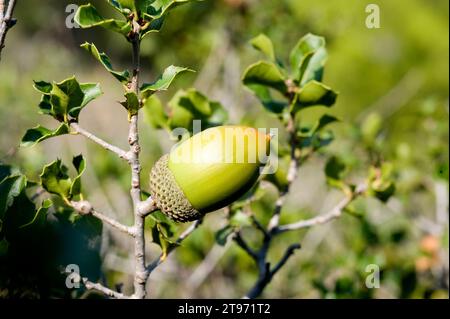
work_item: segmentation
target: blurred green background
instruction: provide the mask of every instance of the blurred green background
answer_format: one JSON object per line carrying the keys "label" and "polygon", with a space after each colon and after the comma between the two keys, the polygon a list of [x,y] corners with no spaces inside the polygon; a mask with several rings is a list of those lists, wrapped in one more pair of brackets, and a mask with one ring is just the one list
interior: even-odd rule
{"label": "blurred green background", "polygon": [[[271,258],[279,258],[288,243],[300,240],[302,247],[273,280],[262,297],[284,298],[448,298],[449,273],[448,214],[448,166],[449,110],[448,99],[449,57],[448,0],[387,0],[383,1],[341,0],[208,0],[182,6],[173,11],[160,33],[144,38],[142,45],[143,80],[152,81],[170,64],[186,66],[198,72],[182,76],[162,98],[167,102],[178,88],[195,87],[212,99],[220,101],[230,113],[231,122],[251,124],[260,127],[278,127],[278,121],[263,112],[260,104],[240,82],[244,68],[259,58],[247,41],[263,31],[273,40],[278,56],[285,60],[299,38],[309,32],[325,36],[329,55],[323,81],[340,92],[337,103],[331,112],[343,120],[333,126],[336,138],[328,152],[341,155],[353,170],[355,178],[368,165],[371,151],[394,163],[397,181],[397,192],[385,206],[374,200],[365,200],[357,203],[362,216],[345,215],[332,223],[280,236],[273,246]],[[82,4],[87,1],[18,1],[15,13],[18,23],[8,34],[0,65],[0,161],[18,166],[32,179],[36,180],[43,165],[60,157],[68,164],[73,156],[82,152],[87,158],[88,168],[82,180],[89,200],[98,208],[126,223],[132,223],[131,206],[128,194],[129,173],[124,163],[79,136],[64,136],[49,140],[30,148],[17,148],[25,130],[39,123],[54,128],[56,123],[37,113],[40,95],[32,87],[32,80],[59,81],[75,74],[81,82],[100,82],[104,95],[89,105],[81,115],[80,124],[103,138],[125,148],[127,132],[126,112],[118,102],[122,97],[121,87],[91,56],[78,46],[85,41],[93,42],[110,56],[117,69],[129,68],[130,46],[121,36],[99,28],[86,30],[65,28],[67,4]],[[214,233],[226,223],[223,212],[209,215],[202,226],[151,276],[148,284],[150,297],[176,298],[197,297],[230,298],[242,296],[254,282],[256,274],[253,261],[233,243],[222,246],[215,244]],[[326,186],[323,170],[324,161],[319,155],[301,168],[283,213],[287,222],[309,217],[328,211],[340,197]],[[132,242],[104,226],[99,247],[100,258],[90,258],[92,268],[101,267],[102,272],[93,274],[109,284],[122,282],[125,293],[132,290]],[[141,116],[143,183],[147,188],[147,176],[152,164],[173,145],[166,132],[154,130]],[[367,4],[374,2],[380,6],[381,29],[368,29],[365,24]],[[378,290],[365,288],[368,264],[378,264],[381,270],[381,286]],[[40,291],[32,286],[28,296],[75,296],[76,292]],[[261,213],[274,205],[270,194],[254,204],[252,208]],[[116,14],[104,1],[92,1],[105,16]],[[158,248],[150,243],[147,248],[150,256],[157,256]],[[313,119],[324,111],[313,109],[306,115]],[[67,260],[71,258],[71,251],[66,249]],[[62,231],[61,236],[72,236]]]}

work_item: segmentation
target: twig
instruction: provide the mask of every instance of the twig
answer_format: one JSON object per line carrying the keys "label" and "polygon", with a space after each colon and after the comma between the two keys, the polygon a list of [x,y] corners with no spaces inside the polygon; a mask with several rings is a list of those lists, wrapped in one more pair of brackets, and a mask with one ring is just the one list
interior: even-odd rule
{"label": "twig", "polygon": [[[129,154],[129,161],[131,169],[131,184],[130,193],[133,204],[135,236],[135,250],[134,248],[135,260],[134,293],[133,297],[139,299],[145,298],[146,294],[146,284],[149,274],[146,267],[145,254],[145,243],[144,228],[145,216],[142,215],[140,210],[141,202],[141,198],[140,175],[141,167],[139,159],[140,150],[138,128],[138,113],[130,115],[128,141],[130,147]],[[130,85],[130,90],[139,96],[140,52],[140,42],[139,38],[140,26],[133,20],[133,30],[130,40],[132,44],[133,74]]]}
{"label": "twig", "polygon": [[105,149],[117,154],[117,156],[128,161],[129,161],[129,157],[127,152],[123,150],[118,147],[111,144],[103,140],[95,135],[80,127],[78,123],[72,122],[70,125],[73,130],[77,133],[82,135],[103,147]]}
{"label": "twig", "polygon": [[[176,245],[179,245],[191,234],[200,226],[203,220],[204,219],[199,219],[191,224],[185,231],[181,233],[177,240],[175,242]],[[149,276],[153,270],[157,268],[160,264],[164,262],[168,255],[160,254],[160,256],[154,261],[145,268]],[[169,254],[174,250],[170,250],[168,254]]]}
{"label": "twig", "polygon": [[119,299],[128,299],[129,297],[123,294],[108,288],[99,283],[94,283],[90,281],[86,278],[82,278],[82,281],[87,290],[95,290],[103,293],[103,294],[112,298]]}
{"label": "twig", "polygon": [[12,15],[16,4],[16,0],[10,0],[8,1],[8,5],[6,11],[5,10],[5,2],[4,0],[0,0],[0,61],[1,59],[1,52],[4,46],[6,35],[9,29],[15,25],[16,21],[16,20],[12,18]]}
{"label": "twig", "polygon": [[97,211],[93,208],[91,203],[87,201],[72,201],[70,203],[73,208],[82,215],[91,215],[102,221],[107,224],[135,238],[135,232],[133,227],[126,226],[115,220]]}
{"label": "twig", "polygon": [[233,240],[250,256],[256,261],[258,260],[258,253],[257,253],[252,249],[251,249],[242,237],[240,230],[239,230],[234,233],[234,235]]}
{"label": "twig", "polygon": [[290,136],[291,150],[289,167],[286,178],[287,178],[287,183],[283,191],[281,192],[279,197],[276,202],[274,212],[268,224],[267,230],[270,232],[279,225],[280,214],[285,202],[292,184],[296,178],[299,167],[300,161],[300,155],[298,151],[297,144],[298,142],[295,133],[294,120],[291,116],[286,128]]}
{"label": "twig", "polygon": [[294,254],[295,250],[300,249],[301,247],[301,245],[297,243],[290,245],[285,252],[285,253],[283,256],[276,265],[271,271],[270,274],[272,278],[281,268],[282,268],[289,258],[290,256]]}
{"label": "twig", "polygon": [[327,213],[323,215],[312,218],[311,219],[303,220],[294,223],[278,226],[272,230],[273,235],[282,233],[288,231],[296,230],[320,224],[326,223],[341,216],[343,211],[355,198],[357,196],[363,192],[363,188],[360,186],[358,191],[352,194],[348,195],[343,199],[334,207]]}

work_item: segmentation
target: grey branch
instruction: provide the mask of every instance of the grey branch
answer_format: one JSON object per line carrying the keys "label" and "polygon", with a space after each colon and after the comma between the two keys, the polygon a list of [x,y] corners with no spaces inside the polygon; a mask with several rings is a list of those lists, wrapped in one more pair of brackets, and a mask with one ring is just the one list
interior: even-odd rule
{"label": "grey branch", "polygon": [[[191,224],[186,230],[182,232],[174,244],[179,245],[190,235],[200,226],[203,220],[204,219],[199,219]],[[167,255],[161,254],[160,255],[155,261],[154,261],[145,268],[147,272],[149,276],[153,270],[157,268],[160,264],[162,264],[167,257]],[[169,255],[170,253],[172,251],[169,251]]]}
{"label": "grey branch", "polygon": [[87,290],[95,290],[100,292],[109,297],[117,299],[128,299],[129,297],[123,294],[108,288],[99,283],[94,283],[90,281],[86,278],[82,278],[82,281]]}
{"label": "grey branch", "polygon": [[0,0],[0,60],[1,58],[1,52],[4,46],[6,35],[8,31],[11,27],[13,27],[16,22],[16,20],[12,18],[12,15],[16,4],[16,0],[10,0],[8,1],[6,11],[5,8],[5,0]]}
{"label": "grey branch", "polygon": [[[129,150],[129,162],[131,170],[131,184],[130,193],[133,204],[135,237],[134,249],[135,259],[134,291],[133,298],[142,299],[146,297],[146,284],[149,274],[146,267],[145,248],[145,236],[144,232],[145,216],[141,211],[142,205],[141,196],[140,175],[141,167],[139,159],[140,149],[138,127],[138,113],[130,115],[129,124],[129,132],[128,136]],[[129,88],[134,93],[139,97],[140,52],[140,40],[139,38],[140,26],[133,21],[133,29],[131,37],[133,65],[133,74]]]}
{"label": "grey branch", "polygon": [[310,219],[304,220],[289,224],[279,226],[273,229],[271,233],[276,234],[282,233],[288,231],[296,230],[309,227],[316,225],[323,224],[331,221],[341,216],[344,210],[354,199],[365,191],[366,187],[365,185],[359,185],[354,193],[348,195],[344,198],[335,206],[327,213]]}
{"label": "grey branch", "polygon": [[84,215],[91,215],[95,217],[105,223],[135,238],[135,232],[133,228],[122,224],[119,222],[95,210],[90,202],[86,201],[71,201],[71,205],[79,214]]}
{"label": "grey branch", "polygon": [[144,217],[148,216],[150,214],[156,210],[158,209],[156,205],[156,203],[152,198],[151,196],[144,201],[140,201],[138,209],[140,215]]}
{"label": "grey branch", "polygon": [[71,128],[77,133],[84,136],[89,139],[103,147],[105,149],[110,151],[114,153],[119,157],[128,161],[129,161],[129,156],[127,152],[123,150],[118,147],[111,144],[103,140],[95,135],[80,127],[78,123],[74,122],[70,124]]}

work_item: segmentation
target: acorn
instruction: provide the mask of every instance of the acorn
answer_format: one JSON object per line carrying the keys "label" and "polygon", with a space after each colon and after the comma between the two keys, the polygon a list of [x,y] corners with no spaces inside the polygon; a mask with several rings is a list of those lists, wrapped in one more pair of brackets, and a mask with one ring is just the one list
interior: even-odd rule
{"label": "acorn", "polygon": [[220,126],[207,129],[194,135],[177,146],[168,154],[163,155],[154,165],[150,174],[150,193],[157,206],[162,212],[173,220],[179,222],[186,222],[196,220],[211,212],[229,205],[250,190],[257,180],[268,157],[270,146],[270,136],[261,132],[254,128],[242,126]]}

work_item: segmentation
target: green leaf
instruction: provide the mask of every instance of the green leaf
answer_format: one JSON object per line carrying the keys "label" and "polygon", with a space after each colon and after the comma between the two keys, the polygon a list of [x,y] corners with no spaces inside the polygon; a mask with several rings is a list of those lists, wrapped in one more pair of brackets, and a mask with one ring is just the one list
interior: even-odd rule
{"label": "green leaf", "polygon": [[342,189],[345,188],[345,183],[341,180],[343,179],[345,175],[347,170],[347,166],[345,164],[342,160],[335,156],[332,156],[327,162],[325,166],[325,172],[327,179],[327,183],[331,186]]}
{"label": "green leaf", "polygon": [[89,52],[104,66],[106,70],[110,73],[119,81],[124,84],[127,84],[130,80],[129,73],[130,72],[126,70],[121,72],[117,71],[114,71],[111,63],[110,59],[104,52],[100,53],[95,45],[92,43],[85,42],[85,43],[81,45],[82,48]]}
{"label": "green leaf", "polygon": [[141,31],[140,36],[141,41],[145,36],[151,33],[158,32],[160,31],[164,23],[165,19],[165,17],[164,16],[157,19],[152,20],[149,24],[144,26]]}
{"label": "green leaf", "polygon": [[368,176],[369,186],[368,193],[373,196],[374,196],[383,202],[387,202],[388,199],[395,193],[394,174],[394,167],[392,163],[388,162],[384,162],[380,167],[371,167],[369,171],[369,178]]}
{"label": "green leaf", "polygon": [[253,85],[261,85],[265,86],[270,87],[279,91],[283,94],[287,92],[287,88],[285,83],[285,79],[283,75],[276,65],[272,63],[263,61],[260,61],[249,66],[244,73],[243,78],[243,82],[246,86]]}
{"label": "green leaf", "polygon": [[86,165],[84,157],[80,154],[80,155],[73,157],[73,158],[72,162],[77,172],[77,176],[74,179],[71,185],[70,192],[70,197],[72,198],[81,194],[81,176],[83,173],[86,167]]}
{"label": "green leaf", "polygon": [[370,146],[374,144],[376,139],[380,132],[383,126],[383,120],[382,116],[378,113],[370,113],[361,125],[361,132],[364,143],[365,143]]}
{"label": "green leaf", "polygon": [[230,219],[230,225],[238,227],[250,226],[252,225],[252,221],[250,216],[249,215],[244,213],[241,209],[238,209],[233,215]]}
{"label": "green leaf", "polygon": [[328,125],[339,121],[339,119],[333,116],[327,114],[323,114],[315,123],[310,129],[306,130],[301,130],[296,134],[300,137],[312,137],[315,133],[319,131]]}
{"label": "green leaf", "polygon": [[76,119],[81,109],[80,106],[83,102],[84,94],[78,82],[75,77],[71,77],[59,83],[54,83],[52,89],[50,93],[50,102],[52,106],[52,113],[57,119],[67,121],[68,115],[70,115]]}
{"label": "green leaf", "polygon": [[126,101],[120,103],[128,110],[129,116],[136,114],[137,114],[138,111],[140,107],[140,103],[136,93],[132,92],[126,92],[125,95]]}
{"label": "green leaf", "polygon": [[161,128],[168,128],[168,117],[165,112],[164,108],[160,100],[157,96],[153,95],[144,100],[143,107],[144,113],[144,117],[147,123],[158,129]]}
{"label": "green leaf", "polygon": [[99,84],[93,83],[79,83],[74,76],[58,83],[50,83],[43,81],[35,82],[34,86],[39,92],[44,93],[39,104],[40,113],[50,115],[59,121],[63,122],[68,122],[70,118],[77,120],[80,112],[88,103],[102,94]]}
{"label": "green leaf", "polygon": [[218,126],[222,125],[228,121],[228,114],[227,110],[223,107],[221,103],[213,101],[210,101],[211,115],[208,117],[207,122],[207,126]]}
{"label": "green leaf", "polygon": [[74,20],[78,24],[83,28],[88,28],[98,26],[104,27],[106,29],[114,31],[127,36],[132,29],[130,22],[113,19],[104,19],[98,12],[95,7],[90,4],[81,5],[76,12]]}
{"label": "green leaf", "polygon": [[168,123],[170,128],[182,127],[192,131],[193,120],[202,120],[202,129],[223,124],[228,118],[228,114],[221,104],[217,102],[210,101],[200,92],[194,89],[187,90],[179,90],[168,103],[170,111],[170,115]]}
{"label": "green leaf", "polygon": [[50,94],[51,91],[53,86],[51,85],[53,84],[45,81],[34,81],[34,88],[38,91],[44,94]]}
{"label": "green leaf", "polygon": [[31,225],[36,221],[39,216],[44,215],[47,213],[49,207],[50,208],[53,204],[53,203],[50,199],[46,199],[42,202],[41,207],[39,207],[36,212],[36,213],[32,219],[28,222],[20,226],[19,228],[23,228]]}
{"label": "green leaf", "polygon": [[250,42],[253,47],[261,52],[267,56],[271,61],[275,61],[275,56],[273,44],[271,40],[266,35],[262,33],[250,40]]}
{"label": "green leaf", "polygon": [[13,204],[14,198],[18,196],[26,186],[27,182],[26,176],[19,174],[17,175],[9,176],[3,179],[0,183],[0,220],[3,220],[4,215],[7,209]]}
{"label": "green leaf", "polygon": [[195,89],[189,89],[186,91],[187,95],[187,96],[182,98],[180,102],[182,105],[187,99],[189,102],[193,107],[196,111],[204,116],[207,116],[211,115],[212,110],[208,99],[201,93]]}
{"label": "green leaf", "polygon": [[66,123],[62,123],[58,128],[54,130],[48,129],[40,125],[30,129],[26,132],[21,141],[21,146],[23,147],[32,146],[36,144],[49,138],[67,134],[70,132],[69,127]]}
{"label": "green leaf", "polygon": [[282,113],[285,108],[288,104],[286,103],[287,102],[274,100],[271,95],[270,91],[266,86],[254,84],[255,85],[247,85],[247,86],[258,98],[261,102],[264,107],[270,112],[273,113],[278,114]]}
{"label": "green leaf", "polygon": [[317,105],[321,105],[329,107],[335,103],[337,97],[337,93],[327,86],[314,80],[309,82],[303,87],[300,90],[297,94],[291,110],[294,113],[306,107]]}
{"label": "green leaf", "polygon": [[323,73],[323,67],[326,60],[325,39],[321,37],[309,33],[303,37],[302,37],[290,53],[290,62],[294,80],[302,85],[314,79],[314,80],[321,81]]}
{"label": "green leaf", "polygon": [[162,222],[157,222],[152,229],[152,234],[153,242],[157,244],[161,247],[162,253],[162,259],[164,260],[170,252],[171,250],[180,245],[168,238],[174,235],[173,234],[170,228],[171,228],[170,224]]}
{"label": "green leaf", "polygon": [[171,84],[177,76],[179,74],[187,71],[192,72],[194,71],[187,68],[171,65],[165,69],[163,73],[158,80],[152,83],[146,83],[141,86],[141,90],[144,98],[145,98],[158,91],[167,90]]}
{"label": "green leaf", "polygon": [[234,232],[234,227],[231,226],[231,225],[227,225],[218,231],[217,230],[215,237],[216,242],[221,246],[224,246],[227,242],[228,237]]}
{"label": "green leaf", "polygon": [[42,172],[40,175],[40,182],[43,188],[50,193],[59,195],[65,200],[70,199],[70,191],[72,186],[72,182],[67,173],[67,167],[63,165],[60,159],[58,159],[45,166],[44,167]]}
{"label": "green leaf", "polygon": [[97,83],[82,83],[81,82],[80,87],[84,95],[81,105],[81,108],[85,106],[90,102],[104,93],[101,90],[100,85]]}
{"label": "green leaf", "polygon": [[[198,0],[144,0],[140,0],[141,4],[140,6],[144,13],[144,18],[150,18],[154,19],[162,17],[167,11],[172,9],[177,6],[182,4],[194,1],[200,1]],[[143,9],[146,8],[146,10]]]}

